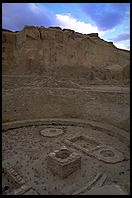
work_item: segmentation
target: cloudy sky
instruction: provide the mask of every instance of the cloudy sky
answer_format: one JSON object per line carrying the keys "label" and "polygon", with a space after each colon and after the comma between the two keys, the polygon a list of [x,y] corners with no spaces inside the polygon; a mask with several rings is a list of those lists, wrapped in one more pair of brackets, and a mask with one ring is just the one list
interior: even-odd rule
{"label": "cloudy sky", "polygon": [[58,26],[62,28],[72,29],[78,32],[86,34],[93,33],[99,33],[99,37],[107,41],[112,41],[117,48],[125,49],[130,50],[130,3],[2,3],[2,28],[11,30],[12,31],[18,31],[23,29],[25,25],[43,26],[45,27]]}

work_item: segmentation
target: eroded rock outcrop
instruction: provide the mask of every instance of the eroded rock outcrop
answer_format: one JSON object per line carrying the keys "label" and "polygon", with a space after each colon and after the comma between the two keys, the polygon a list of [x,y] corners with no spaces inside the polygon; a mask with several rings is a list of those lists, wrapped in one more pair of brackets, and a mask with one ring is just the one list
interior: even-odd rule
{"label": "eroded rock outcrop", "polygon": [[29,26],[25,26],[23,30],[19,32],[14,32],[3,30],[2,35],[2,69],[3,75],[42,75],[52,75],[58,78],[70,78],[79,79],[83,78],[89,83],[94,81],[96,85],[102,82],[103,83],[108,84],[116,82],[116,84],[129,84],[130,52],[125,50],[121,50],[115,47],[112,42],[107,42],[99,38],[97,33],[90,34],[86,35],[74,32],[73,30],[62,29],[59,27],[52,27],[48,28],[40,27]]}

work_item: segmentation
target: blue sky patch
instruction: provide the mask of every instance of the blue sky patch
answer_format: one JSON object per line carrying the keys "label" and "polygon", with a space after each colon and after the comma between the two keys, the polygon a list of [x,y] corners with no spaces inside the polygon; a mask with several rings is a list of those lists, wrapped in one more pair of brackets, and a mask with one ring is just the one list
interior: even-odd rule
{"label": "blue sky patch", "polygon": [[60,26],[63,30],[63,28],[72,29],[77,32],[83,33],[84,34],[95,33],[97,32],[101,38],[107,41],[112,41],[116,47],[124,49],[130,50],[130,3],[2,3],[2,28],[11,30],[12,31],[19,31],[23,29],[25,25],[43,26],[45,27],[56,26]]}

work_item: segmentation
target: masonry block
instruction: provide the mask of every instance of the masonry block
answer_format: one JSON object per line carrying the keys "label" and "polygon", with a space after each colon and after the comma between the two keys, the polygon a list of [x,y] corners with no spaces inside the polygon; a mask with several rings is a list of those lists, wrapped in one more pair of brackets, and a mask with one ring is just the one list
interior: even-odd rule
{"label": "masonry block", "polygon": [[64,146],[59,149],[61,150],[56,150],[53,152],[48,154],[47,161],[47,165],[50,170],[55,174],[60,176],[62,179],[67,177],[71,174],[77,170],[81,168],[81,157],[78,153],[74,152],[72,152],[69,150]]}

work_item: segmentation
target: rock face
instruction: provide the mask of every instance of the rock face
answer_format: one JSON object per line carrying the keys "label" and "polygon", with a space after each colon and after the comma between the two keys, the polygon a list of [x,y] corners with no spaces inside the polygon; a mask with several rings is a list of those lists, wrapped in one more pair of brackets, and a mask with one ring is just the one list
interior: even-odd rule
{"label": "rock face", "polygon": [[99,38],[96,33],[86,35],[75,32],[71,30],[63,29],[56,27],[49,28],[29,26],[25,26],[23,30],[19,32],[14,32],[3,30],[2,35],[2,69],[3,75],[51,75],[58,79],[64,78],[85,79],[89,85],[93,80],[95,84],[129,84],[130,57],[130,53],[129,51],[117,49],[111,42],[107,42]]}

